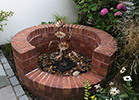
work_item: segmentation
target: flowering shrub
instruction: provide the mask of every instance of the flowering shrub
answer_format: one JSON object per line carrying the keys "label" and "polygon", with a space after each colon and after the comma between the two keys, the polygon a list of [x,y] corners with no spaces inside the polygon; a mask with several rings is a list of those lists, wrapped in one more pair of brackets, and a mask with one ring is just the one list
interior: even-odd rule
{"label": "flowering shrub", "polygon": [[78,19],[77,17],[79,24],[83,24],[87,25],[101,29],[110,33],[110,30],[116,26],[117,24],[117,20],[123,15],[122,11],[123,12],[127,10],[125,6],[123,4],[119,4],[114,0],[72,0],[77,4],[76,7],[78,10],[79,8],[78,15]]}
{"label": "flowering shrub", "polygon": [[128,9],[123,5],[125,4],[122,3],[118,4],[116,8],[122,11],[126,11]]}
{"label": "flowering shrub", "polygon": [[[92,96],[89,95],[88,98],[91,98],[91,100],[125,100],[123,99],[130,100],[137,100],[137,97],[135,96],[139,95],[139,94],[135,94],[135,90],[134,92],[132,85],[131,84],[132,79],[131,76],[123,76],[124,83],[123,85],[126,90],[126,92],[121,91],[116,87],[115,87],[113,82],[111,82],[109,83],[109,87],[107,87],[104,89],[102,88],[100,84],[94,85],[94,86],[96,90],[95,94]],[[124,66],[120,71],[121,75],[122,74],[126,71],[126,69]],[[87,90],[86,90],[87,92],[89,91]],[[87,84],[89,84],[88,82]],[[89,89],[91,89],[90,87]],[[86,100],[88,100],[87,98]]]}
{"label": "flowering shrub", "polygon": [[122,12],[118,11],[115,13],[114,12],[114,16],[122,16]]}
{"label": "flowering shrub", "polygon": [[104,15],[108,13],[108,10],[105,8],[101,10],[101,15]]}
{"label": "flowering shrub", "polygon": [[0,15],[0,31],[3,31],[3,26],[8,24],[4,21],[7,21],[8,17],[14,16],[12,15],[14,14],[11,10],[10,12],[1,10]]}

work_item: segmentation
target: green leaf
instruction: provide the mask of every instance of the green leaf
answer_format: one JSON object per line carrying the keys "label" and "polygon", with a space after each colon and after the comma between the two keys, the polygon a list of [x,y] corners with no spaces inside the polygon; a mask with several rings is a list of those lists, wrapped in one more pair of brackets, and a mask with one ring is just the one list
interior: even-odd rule
{"label": "green leaf", "polygon": [[138,95],[139,95],[139,93],[135,94]]}
{"label": "green leaf", "polygon": [[75,8],[78,9],[82,7],[80,5],[76,5]]}
{"label": "green leaf", "polygon": [[88,91],[85,91],[85,94],[88,94]]}
{"label": "green leaf", "polygon": [[92,85],[88,83],[87,84],[89,88],[90,86]]}
{"label": "green leaf", "polygon": [[108,25],[106,29],[107,31],[113,26],[110,25]]}
{"label": "green leaf", "polygon": [[77,18],[78,22],[80,20],[80,16],[82,15],[78,15]]}
{"label": "green leaf", "polygon": [[92,3],[88,2],[87,1],[87,6],[90,8],[92,5]]}
{"label": "green leaf", "polygon": [[115,19],[114,18],[113,23],[116,23],[117,21],[117,19]]}
{"label": "green leaf", "polygon": [[130,90],[134,88],[132,87],[129,88]]}
{"label": "green leaf", "polygon": [[79,14],[83,12],[83,10],[79,10],[78,13]]}
{"label": "green leaf", "polygon": [[81,0],[83,1],[79,2],[79,4],[83,3],[87,0]]}
{"label": "green leaf", "polygon": [[88,97],[84,97],[85,100],[88,100]]}
{"label": "green leaf", "polygon": [[88,87],[88,89],[91,89],[91,87]]}
{"label": "green leaf", "polygon": [[127,90],[128,88],[124,83],[123,85]]}
{"label": "green leaf", "polygon": [[90,10],[88,8],[84,8],[83,11],[84,12],[86,12]]}
{"label": "green leaf", "polygon": [[99,0],[98,3],[98,5],[101,5],[101,1]]}
{"label": "green leaf", "polygon": [[48,24],[45,22],[41,22],[41,24]]}
{"label": "green leaf", "polygon": [[113,9],[114,12],[117,12],[119,10],[117,9]]}
{"label": "green leaf", "polygon": [[87,86],[83,87],[87,89],[88,87]]}
{"label": "green leaf", "polygon": [[87,90],[89,89],[85,89],[85,92],[89,91]]}
{"label": "green leaf", "polygon": [[98,6],[98,4],[94,3],[93,5],[92,3],[93,7],[91,9],[92,11],[96,11]]}
{"label": "green leaf", "polygon": [[87,7],[88,5],[89,4],[85,3],[83,4],[83,8]]}
{"label": "green leaf", "polygon": [[130,81],[128,81],[125,83],[129,86],[131,86],[131,85]]}
{"label": "green leaf", "polygon": [[126,93],[124,94],[119,95],[120,98],[128,98],[128,95]]}
{"label": "green leaf", "polygon": [[86,94],[84,95],[87,97],[90,95]]}
{"label": "green leaf", "polygon": [[0,28],[1,31],[3,31],[3,28]]}

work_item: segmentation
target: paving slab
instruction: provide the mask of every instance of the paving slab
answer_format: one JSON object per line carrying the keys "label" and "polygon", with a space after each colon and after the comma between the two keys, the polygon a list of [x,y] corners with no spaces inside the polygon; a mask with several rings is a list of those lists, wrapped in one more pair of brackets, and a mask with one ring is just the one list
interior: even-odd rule
{"label": "paving slab", "polygon": [[27,96],[26,95],[22,95],[24,96],[19,97],[19,100],[29,100]]}
{"label": "paving slab", "polygon": [[[10,84],[6,76],[0,76],[0,88],[6,86]],[[1,99],[0,98],[0,100],[1,100]]]}
{"label": "paving slab", "polygon": [[12,67],[8,64],[10,63],[4,63],[3,66],[5,70],[10,69]]}
{"label": "paving slab", "polygon": [[0,100],[29,100],[22,88],[12,69],[4,55],[1,51],[0,49]]}
{"label": "paving slab", "polygon": [[16,93],[16,94],[18,97],[24,95],[25,93],[22,88],[21,85],[18,85],[14,87],[14,89]]}
{"label": "paving slab", "polygon": [[4,57],[2,57],[1,60],[2,63],[7,63],[8,62],[6,58]]}
{"label": "paving slab", "polygon": [[16,77],[17,76],[12,76],[14,77],[9,78],[10,82],[11,82],[12,86],[18,85],[19,83],[19,82]]}
{"label": "paving slab", "polygon": [[0,76],[6,76],[5,72],[1,63],[0,64]]}
{"label": "paving slab", "polygon": [[0,89],[0,100],[17,100],[16,96],[11,86],[10,85],[3,88]]}
{"label": "paving slab", "polygon": [[0,49],[0,59],[4,57],[2,51]]}
{"label": "paving slab", "polygon": [[10,77],[14,76],[14,73],[12,69],[8,69],[7,71],[6,69],[6,72],[9,78]]}
{"label": "paving slab", "polygon": [[0,62],[0,88],[6,86],[10,84],[4,70]]}

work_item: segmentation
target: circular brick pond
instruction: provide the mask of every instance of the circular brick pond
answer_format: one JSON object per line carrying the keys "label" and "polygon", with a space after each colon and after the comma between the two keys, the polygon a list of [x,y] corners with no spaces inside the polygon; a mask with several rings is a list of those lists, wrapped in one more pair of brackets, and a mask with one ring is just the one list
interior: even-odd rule
{"label": "circular brick pond", "polygon": [[[84,82],[86,78],[92,86],[99,83],[104,79],[107,74],[107,70],[112,66],[117,48],[117,43],[113,37],[107,33],[101,30],[94,28],[86,26],[80,25],[66,24],[62,27],[64,28],[63,32],[67,34],[65,35],[67,36],[71,35],[69,33],[71,28],[73,29],[73,33],[71,39],[69,43],[69,50],[73,50],[77,52],[80,52],[85,55],[91,59],[92,59],[92,63],[91,70],[88,72],[75,76],[60,76],[51,74],[43,71],[38,68],[38,55],[52,51],[54,51],[58,49],[58,45],[57,43],[53,43],[50,48],[48,48],[49,42],[53,40],[55,41],[59,40],[54,36],[55,30],[55,24],[50,24],[46,25],[40,25],[28,28],[23,30],[18,33],[13,37],[11,42],[13,50],[14,60],[15,62],[18,75],[19,78],[32,94],[39,97],[43,100],[83,100],[84,94]],[[67,38],[64,39],[67,40]]]}

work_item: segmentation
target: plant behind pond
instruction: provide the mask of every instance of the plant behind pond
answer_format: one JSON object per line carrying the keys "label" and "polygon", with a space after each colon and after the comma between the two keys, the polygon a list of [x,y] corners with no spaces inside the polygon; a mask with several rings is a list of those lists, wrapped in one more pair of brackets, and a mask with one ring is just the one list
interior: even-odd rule
{"label": "plant behind pond", "polygon": [[110,32],[114,29],[116,28],[117,22],[117,21],[123,14],[127,9],[122,3],[120,4],[114,0],[73,0],[76,4],[76,8],[79,9],[78,13],[78,17],[77,19],[80,25],[81,24],[87,25],[101,29],[105,31]]}

